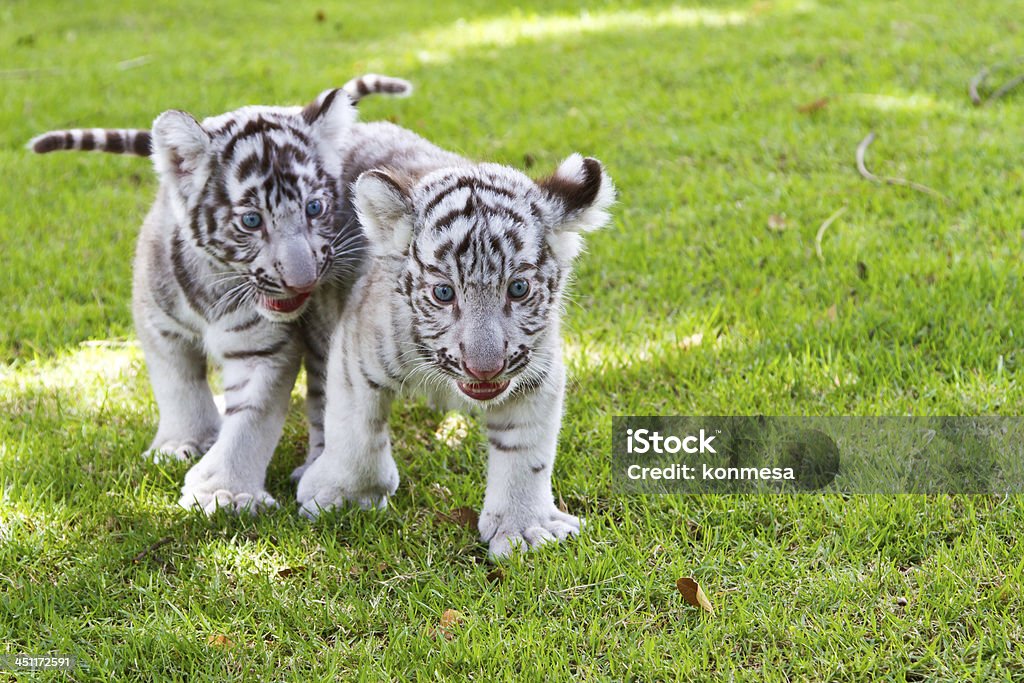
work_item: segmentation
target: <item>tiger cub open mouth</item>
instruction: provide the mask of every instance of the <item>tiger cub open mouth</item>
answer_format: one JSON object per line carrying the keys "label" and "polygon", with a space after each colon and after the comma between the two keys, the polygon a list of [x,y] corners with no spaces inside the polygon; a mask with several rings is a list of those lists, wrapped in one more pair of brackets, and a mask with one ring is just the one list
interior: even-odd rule
{"label": "tiger cub open mouth", "polygon": [[294,297],[282,299],[277,299],[266,297],[263,299],[263,303],[266,308],[272,311],[282,313],[291,313],[297,311],[308,300],[310,293],[302,293]]}
{"label": "tiger cub open mouth", "polygon": [[502,393],[508,388],[510,381],[506,380],[504,381],[457,382],[458,387],[463,393],[471,398],[478,400],[488,400],[496,397]]}

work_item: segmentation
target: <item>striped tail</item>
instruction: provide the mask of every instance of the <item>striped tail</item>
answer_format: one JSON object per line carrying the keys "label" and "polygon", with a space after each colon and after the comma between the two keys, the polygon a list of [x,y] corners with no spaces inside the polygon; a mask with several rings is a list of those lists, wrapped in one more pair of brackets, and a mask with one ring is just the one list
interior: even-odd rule
{"label": "striped tail", "polygon": [[[32,138],[27,147],[36,153],[43,154],[56,151],[93,151],[149,157],[152,153],[152,136],[148,129],[72,129],[51,131]],[[377,74],[367,74],[350,80],[341,87],[355,104],[368,95],[381,94],[398,97],[408,97],[413,91],[413,85],[406,80]]]}
{"label": "striped tail", "polygon": [[150,130],[142,129],[73,129],[69,130],[52,131],[42,134],[29,141],[28,148],[39,154],[43,154],[55,151],[68,150],[95,151],[148,157],[152,154],[151,135]]}
{"label": "striped tail", "polygon": [[413,88],[411,83],[402,79],[376,74],[365,74],[350,80],[341,87],[347,93],[355,105],[364,97],[371,94],[384,94],[397,97],[406,97],[412,94]]}

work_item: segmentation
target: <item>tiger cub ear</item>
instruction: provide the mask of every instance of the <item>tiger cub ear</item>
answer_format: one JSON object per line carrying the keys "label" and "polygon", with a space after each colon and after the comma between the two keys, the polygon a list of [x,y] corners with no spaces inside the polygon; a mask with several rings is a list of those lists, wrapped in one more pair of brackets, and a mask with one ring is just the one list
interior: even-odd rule
{"label": "tiger cub ear", "polygon": [[548,241],[557,256],[565,261],[570,261],[577,256],[582,246],[579,233],[598,229],[605,225],[609,219],[608,209],[614,203],[616,195],[614,185],[598,160],[573,154],[562,162],[553,175],[536,182],[548,200],[552,221],[552,231],[548,236]]}
{"label": "tiger cub ear", "polygon": [[191,197],[200,190],[206,181],[210,151],[210,137],[195,118],[186,112],[175,110],[163,112],[154,122],[152,128],[152,142],[154,165],[159,175],[169,180],[185,198]]}
{"label": "tiger cub ear", "polygon": [[302,109],[301,115],[307,124],[312,127],[321,140],[333,145],[341,141],[341,137],[351,126],[355,122],[357,115],[355,107],[349,95],[341,88],[333,88],[325,91]]}
{"label": "tiger cub ear", "polygon": [[383,170],[371,170],[361,174],[354,185],[354,203],[365,234],[373,247],[381,253],[405,252],[412,239],[414,217],[409,190],[400,180]]}

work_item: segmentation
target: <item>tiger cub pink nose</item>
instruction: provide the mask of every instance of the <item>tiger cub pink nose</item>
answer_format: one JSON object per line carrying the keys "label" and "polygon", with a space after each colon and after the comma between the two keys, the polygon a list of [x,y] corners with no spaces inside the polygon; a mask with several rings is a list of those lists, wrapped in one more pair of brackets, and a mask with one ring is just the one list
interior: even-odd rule
{"label": "tiger cub pink nose", "polygon": [[499,366],[485,367],[476,367],[466,362],[463,363],[463,366],[468,375],[475,379],[483,381],[490,380],[499,375],[504,370],[506,365],[503,359]]}
{"label": "tiger cub pink nose", "polygon": [[307,294],[311,292],[316,288],[317,280],[313,279],[306,282],[297,283],[293,283],[282,280],[284,287],[291,291],[301,294]]}

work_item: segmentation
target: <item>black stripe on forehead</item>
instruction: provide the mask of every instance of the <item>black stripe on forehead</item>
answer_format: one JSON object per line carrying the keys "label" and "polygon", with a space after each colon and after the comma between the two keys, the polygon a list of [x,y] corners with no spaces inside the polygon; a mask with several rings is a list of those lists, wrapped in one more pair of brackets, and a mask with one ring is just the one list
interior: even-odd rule
{"label": "black stripe on forehead", "polygon": [[[457,276],[460,282],[478,280],[491,274],[506,274],[512,270],[538,269],[546,260],[543,250],[543,235],[525,234],[515,226],[496,225],[488,221],[496,215],[505,216],[502,212],[490,212],[486,208],[474,213],[474,221],[443,232],[444,238],[433,247],[432,260]],[[422,269],[427,270],[417,253],[416,258]]]}
{"label": "black stripe on forehead", "polygon": [[454,244],[451,239],[446,239],[435,249],[434,258],[438,261],[443,261],[450,254],[451,254],[454,248]]}
{"label": "black stripe on forehead", "polygon": [[242,160],[235,168],[235,177],[238,182],[243,182],[252,176],[259,174],[262,171],[263,161],[260,154],[253,152]]}
{"label": "black stripe on forehead", "polygon": [[474,215],[476,206],[474,195],[470,194],[467,198],[466,204],[460,209],[453,209],[433,222],[430,228],[433,232],[444,232],[448,230],[457,219],[462,218],[468,219]]}
{"label": "black stripe on forehead", "polygon": [[250,186],[244,191],[240,199],[239,204],[253,206],[258,205],[260,196],[259,187],[255,186]]}
{"label": "black stripe on forehead", "polygon": [[463,176],[455,178],[455,182],[442,188],[436,188],[440,183],[450,181],[449,178],[442,179],[424,189],[429,193],[432,189],[437,192],[425,205],[421,214],[426,218],[435,207],[449,195],[461,189],[468,188],[473,194],[479,190],[490,192],[511,199],[516,197],[515,193],[508,189],[487,181],[476,178]]}
{"label": "black stripe on forehead", "polygon": [[216,137],[225,136],[230,134],[240,126],[238,118],[228,118],[219,127],[210,129],[209,131],[211,135]]}
{"label": "black stripe on forehead", "polygon": [[[262,138],[261,145],[264,151],[288,146],[297,150],[296,144],[309,149],[313,148],[313,141],[306,132],[293,124],[301,119],[291,121],[278,119],[261,115],[249,120],[237,131],[233,130],[238,124],[229,127],[226,123],[222,130],[233,133],[224,145],[222,156],[226,161],[233,158],[238,144],[243,141],[257,136]],[[279,142],[274,137],[285,137]]]}
{"label": "black stripe on forehead", "polygon": [[521,226],[527,224],[527,219],[521,213],[511,206],[496,204],[487,204],[480,207],[483,213],[493,216],[501,216],[507,218],[512,222],[514,226]]}
{"label": "black stripe on forehead", "polygon": [[[239,162],[234,171],[237,181],[242,187],[238,204],[258,205],[262,196],[267,207],[276,206],[283,199],[300,200],[308,193],[334,186],[331,178],[327,177],[319,163],[311,166],[303,163],[309,159],[302,150],[292,145],[284,146],[252,153]],[[229,204],[233,203],[226,193],[218,200]]]}
{"label": "black stripe on forehead", "polygon": [[[298,176],[286,169],[275,169],[274,173],[265,179],[263,185],[265,193],[269,196],[272,191],[277,199],[286,199],[294,201],[299,201],[302,197],[302,191]],[[274,205],[268,201],[268,206]],[[274,204],[282,202],[279,201]]]}
{"label": "black stripe on forehead", "polygon": [[[471,193],[467,198],[465,207],[453,209],[431,222],[430,229],[434,232],[444,232],[451,228],[453,223],[460,218],[469,219],[476,218],[482,221],[486,221],[498,217],[508,218],[514,226],[524,226],[528,224],[527,218],[511,205],[485,203],[476,195]],[[517,235],[514,240],[521,246],[521,240]]]}

